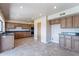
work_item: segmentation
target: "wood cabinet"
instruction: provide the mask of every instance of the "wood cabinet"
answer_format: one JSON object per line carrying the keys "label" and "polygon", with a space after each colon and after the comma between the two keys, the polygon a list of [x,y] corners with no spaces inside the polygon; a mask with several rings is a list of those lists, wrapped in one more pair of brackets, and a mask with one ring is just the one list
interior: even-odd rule
{"label": "wood cabinet", "polygon": [[73,26],[73,21],[72,17],[64,17],[66,18],[61,18],[61,23],[60,21],[61,27],[62,28],[72,28]]}
{"label": "wood cabinet", "polygon": [[35,26],[32,24],[27,24],[15,23],[6,22],[5,24],[6,30],[9,29],[15,29],[17,27],[22,27],[24,29],[32,29],[30,28]]}
{"label": "wood cabinet", "polygon": [[60,35],[59,38],[60,39],[59,42],[59,46],[62,48],[64,48],[65,44],[64,45],[65,42],[64,35]]}
{"label": "wood cabinet", "polygon": [[79,15],[75,15],[74,17],[73,15],[73,27],[75,28],[79,28]]}
{"label": "wood cabinet", "polygon": [[60,21],[61,27],[62,28],[66,28],[66,18],[61,18],[61,23]]}
{"label": "wood cabinet", "polygon": [[73,36],[72,41],[72,50],[79,52],[79,36]]}
{"label": "wood cabinet", "polygon": [[15,39],[25,38],[30,37],[31,37],[31,32],[15,32]]}
{"label": "wood cabinet", "polygon": [[59,24],[60,23],[60,19],[53,19],[55,20],[50,20],[50,24],[52,25],[55,24]]}
{"label": "wood cabinet", "polygon": [[4,51],[9,50],[13,48],[14,48],[14,34],[12,33],[8,33],[10,34],[5,35],[7,34],[2,35],[4,34],[1,35],[1,40],[0,38],[1,42],[1,51]]}
{"label": "wood cabinet", "polygon": [[52,25],[54,24],[54,20],[51,20],[49,21],[51,26]]}
{"label": "wood cabinet", "polygon": [[65,36],[64,40],[65,38],[65,48],[67,49],[71,49],[71,45],[72,41],[71,36]]}
{"label": "wood cabinet", "polygon": [[72,41],[71,40],[71,36],[67,36],[61,35],[59,37],[59,45],[61,48],[70,49],[71,49],[71,45]]}
{"label": "wood cabinet", "polygon": [[[67,36],[69,35],[60,35],[59,38],[60,36],[59,41],[59,46],[65,49],[67,49],[73,51],[79,52],[79,36],[75,36],[71,35]],[[62,38],[62,36],[63,36],[63,37]]]}
{"label": "wood cabinet", "polygon": [[71,15],[70,17],[66,17],[66,28],[72,28],[73,26],[73,20]]}
{"label": "wood cabinet", "polygon": [[61,24],[61,28],[79,28],[79,15],[76,15],[72,16],[64,17],[60,19],[54,19],[49,21],[50,23],[50,25],[57,24]]}

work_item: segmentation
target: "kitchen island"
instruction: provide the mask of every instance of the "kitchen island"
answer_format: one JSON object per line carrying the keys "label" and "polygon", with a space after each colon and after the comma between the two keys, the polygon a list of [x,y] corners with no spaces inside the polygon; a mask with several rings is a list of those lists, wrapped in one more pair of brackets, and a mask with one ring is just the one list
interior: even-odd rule
{"label": "kitchen island", "polygon": [[5,32],[8,33],[14,33],[14,38],[17,39],[24,38],[31,37],[31,30],[22,29],[18,30],[14,29],[16,30],[9,30]]}

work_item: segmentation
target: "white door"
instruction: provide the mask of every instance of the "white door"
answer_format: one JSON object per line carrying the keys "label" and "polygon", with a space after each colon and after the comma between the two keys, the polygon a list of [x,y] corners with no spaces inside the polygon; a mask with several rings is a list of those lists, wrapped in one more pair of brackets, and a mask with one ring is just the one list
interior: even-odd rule
{"label": "white door", "polygon": [[59,33],[61,33],[61,31],[60,24],[53,24],[55,25],[51,25],[51,41],[57,43],[59,43]]}

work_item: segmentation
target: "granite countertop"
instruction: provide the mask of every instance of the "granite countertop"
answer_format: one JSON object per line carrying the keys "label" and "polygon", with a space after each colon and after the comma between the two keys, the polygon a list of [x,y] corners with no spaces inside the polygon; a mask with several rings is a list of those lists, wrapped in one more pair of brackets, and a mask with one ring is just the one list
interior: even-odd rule
{"label": "granite countertop", "polygon": [[12,35],[16,32],[32,32],[29,30],[24,30],[26,29],[22,30],[6,30],[5,32],[1,32],[1,35]]}

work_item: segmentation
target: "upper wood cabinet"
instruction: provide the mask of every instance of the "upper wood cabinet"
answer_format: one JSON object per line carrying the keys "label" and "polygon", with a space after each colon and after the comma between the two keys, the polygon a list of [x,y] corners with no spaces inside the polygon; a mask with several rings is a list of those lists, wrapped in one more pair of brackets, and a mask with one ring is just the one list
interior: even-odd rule
{"label": "upper wood cabinet", "polygon": [[55,20],[51,20],[49,21],[51,25],[55,24],[59,24],[60,23],[60,19],[53,19]]}
{"label": "upper wood cabinet", "polygon": [[65,28],[66,26],[66,18],[61,18],[61,23],[60,21],[61,27],[61,28]]}
{"label": "upper wood cabinet", "polygon": [[75,15],[77,16],[73,16],[73,27],[75,28],[79,28],[79,15]]}
{"label": "upper wood cabinet", "polygon": [[22,27],[24,29],[32,29],[30,28],[35,26],[32,24],[27,24],[15,23],[6,22],[5,25],[6,23],[5,28],[6,26],[6,30],[9,29],[15,29],[17,27]]}
{"label": "upper wood cabinet", "polygon": [[49,21],[51,26],[52,25],[54,24],[54,20],[51,20]]}
{"label": "upper wood cabinet", "polygon": [[73,21],[72,17],[64,17],[66,18],[61,18],[61,23],[60,21],[61,27],[62,28],[72,28],[73,26]]}
{"label": "upper wood cabinet", "polygon": [[73,26],[73,21],[72,16],[70,17],[66,17],[66,28],[72,28]]}
{"label": "upper wood cabinet", "polygon": [[79,15],[75,15],[75,16],[64,17],[60,19],[51,20],[49,21],[51,25],[56,24],[61,24],[61,28],[79,28]]}

